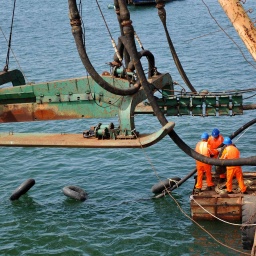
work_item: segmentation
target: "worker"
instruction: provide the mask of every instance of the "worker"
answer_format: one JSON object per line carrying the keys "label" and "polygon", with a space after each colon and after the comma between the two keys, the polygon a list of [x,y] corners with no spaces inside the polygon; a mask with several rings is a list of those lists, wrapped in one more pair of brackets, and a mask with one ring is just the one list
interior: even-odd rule
{"label": "worker", "polygon": [[[211,165],[196,160],[197,178],[197,182],[195,186],[195,191],[196,193],[201,192],[202,186],[203,175],[204,173],[206,174],[207,190],[212,190],[213,186],[214,188],[214,184],[212,181],[211,169]],[[210,157],[210,151],[207,143],[209,136],[207,132],[204,132],[201,136],[201,141],[198,142],[196,146],[195,151],[205,156]]]}
{"label": "worker", "polygon": [[[241,193],[246,194],[247,194],[246,187],[244,183],[243,178],[242,170],[241,166],[227,166],[227,179],[226,186],[228,194],[232,194],[233,193],[232,188],[232,181],[234,176],[235,176],[238,182],[240,189]],[[235,159],[240,158],[240,152],[237,148],[232,142],[232,141],[229,137],[225,137],[223,143],[223,144],[227,146],[225,147],[221,156],[220,155],[220,159]]]}
{"label": "worker", "polygon": [[216,149],[223,143],[224,139],[222,135],[221,135],[219,130],[216,128],[215,127],[212,131],[212,133],[208,140],[208,146],[210,150],[211,154],[211,157],[216,158],[218,157],[219,151]]}
{"label": "worker", "polygon": [[[218,158],[219,153],[220,149],[219,146],[223,144],[224,138],[220,133],[219,129],[215,128],[212,131],[212,133],[208,140],[208,146],[210,150],[210,154],[212,158]],[[226,178],[226,174],[224,173],[222,174],[220,174],[220,182],[224,182]]]}

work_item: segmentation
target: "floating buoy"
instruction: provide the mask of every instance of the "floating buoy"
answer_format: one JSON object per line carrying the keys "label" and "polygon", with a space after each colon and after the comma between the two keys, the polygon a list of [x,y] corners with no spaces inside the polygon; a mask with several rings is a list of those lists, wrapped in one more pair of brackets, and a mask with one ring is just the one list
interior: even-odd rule
{"label": "floating buoy", "polygon": [[20,185],[12,194],[10,198],[10,200],[18,200],[20,196],[21,196],[27,192],[35,183],[35,180],[33,179],[29,179],[27,180]]}
{"label": "floating buoy", "polygon": [[178,177],[174,177],[174,178],[167,179],[159,182],[153,186],[152,185],[151,191],[156,194],[161,193],[165,190],[173,186],[179,181],[182,179]]}
{"label": "floating buoy", "polygon": [[63,189],[63,193],[68,197],[81,201],[85,201],[87,198],[87,194],[82,188],[75,186],[69,185],[71,186],[65,186]]}
{"label": "floating buoy", "polygon": [[112,4],[108,4],[108,9],[115,9],[115,6]]}

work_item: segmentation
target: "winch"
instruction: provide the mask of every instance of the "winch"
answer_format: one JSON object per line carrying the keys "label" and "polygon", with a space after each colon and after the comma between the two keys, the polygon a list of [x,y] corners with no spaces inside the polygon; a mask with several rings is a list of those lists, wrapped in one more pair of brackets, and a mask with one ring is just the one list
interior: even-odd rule
{"label": "winch", "polygon": [[108,124],[104,124],[100,123],[96,126],[91,126],[89,130],[85,130],[83,133],[83,137],[86,138],[92,137],[93,136],[99,139],[116,139],[116,137],[118,134],[119,129],[114,129],[114,124],[112,123]]}

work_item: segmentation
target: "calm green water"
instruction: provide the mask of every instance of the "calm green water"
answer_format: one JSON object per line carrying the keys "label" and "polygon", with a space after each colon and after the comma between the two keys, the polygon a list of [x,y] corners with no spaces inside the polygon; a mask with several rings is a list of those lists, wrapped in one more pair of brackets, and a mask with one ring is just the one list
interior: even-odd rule
{"label": "calm green water", "polygon": [[[134,149],[60,149],[36,148],[0,148],[1,161],[0,202],[0,255],[128,255],[243,255],[220,245],[182,213],[173,199],[168,197],[152,201],[151,186],[158,182],[158,177],[164,178],[178,176],[183,177],[195,167],[194,160],[178,149],[168,137],[146,150]],[[247,63],[234,43],[221,32],[202,1],[178,0],[167,4],[168,25],[173,42],[187,75],[197,90],[206,89],[216,91],[254,88],[255,84],[255,69]],[[13,33],[13,50],[29,82],[47,81],[84,76],[86,73],[79,58],[70,29],[67,1],[17,1]],[[152,7],[131,7],[130,12],[134,27],[145,48],[150,50],[155,56],[157,68],[161,72],[170,72],[174,80],[185,87],[172,60],[162,26],[157,14],[157,9]],[[99,72],[109,69],[106,63],[112,60],[113,52],[109,36],[94,1],[90,0],[83,3],[83,13],[86,30],[86,43],[89,56]],[[203,131],[211,131],[213,127],[219,127],[223,135],[229,135],[242,125],[255,117],[255,112],[246,112],[243,116],[227,117],[167,117],[176,123],[175,130],[185,142],[193,148]],[[117,119],[107,120],[84,120],[32,123],[1,124],[0,131],[31,132],[73,132],[78,133],[100,122],[117,122]],[[216,221],[214,222],[200,222],[200,224],[222,243],[242,251],[239,228]],[[7,46],[2,30],[8,38],[13,1],[1,1],[0,18],[0,67],[4,68]],[[242,49],[249,61],[254,62],[229,23],[217,1],[205,0],[213,16]],[[192,178],[172,193],[184,212],[190,215],[189,197],[195,180]],[[243,157],[255,155],[255,128],[251,127],[236,143]],[[86,202],[77,202],[64,196],[61,189],[67,185],[76,185],[85,189],[90,196]],[[154,116],[136,116],[136,129],[142,133],[153,132],[161,127]],[[119,31],[114,10],[106,7],[111,2],[99,1],[112,35],[116,39]],[[25,195],[18,200],[11,202],[9,198],[13,190],[28,178],[34,178],[37,184]],[[255,1],[247,1],[246,7],[256,9]],[[12,56],[10,63],[10,69],[18,68],[17,64]],[[255,171],[255,167],[244,167],[244,170]],[[252,98],[245,103],[254,103]]]}

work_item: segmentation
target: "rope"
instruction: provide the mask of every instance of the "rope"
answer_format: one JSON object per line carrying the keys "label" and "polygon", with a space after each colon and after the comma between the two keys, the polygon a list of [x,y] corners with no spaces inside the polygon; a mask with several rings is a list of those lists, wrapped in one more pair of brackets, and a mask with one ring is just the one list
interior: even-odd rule
{"label": "rope", "polygon": [[237,142],[245,133],[246,132],[251,128],[249,127],[234,141]]}
{"label": "rope", "polygon": [[[17,58],[12,48],[11,47],[11,51],[13,55],[16,62],[17,62],[18,66],[24,77],[28,84],[28,80],[25,75],[23,71]],[[0,29],[2,33],[4,38],[5,38],[5,39],[8,44],[8,41],[0,25]]]}
{"label": "rope", "polygon": [[178,189],[179,186],[178,185],[179,181],[175,180],[169,178],[168,181],[169,179],[169,185],[171,185],[171,182],[175,183],[175,185]]}
{"label": "rope", "polygon": [[223,243],[217,239],[208,231],[204,228],[197,222],[194,220],[189,216],[187,214],[181,207],[177,201],[171,194],[169,191],[167,191],[169,195],[173,200],[175,202],[177,206],[184,215],[193,222],[200,228],[205,232],[215,241],[221,245],[229,249],[240,253],[246,255],[252,255],[248,253],[246,253],[231,247]]}
{"label": "rope", "polygon": [[134,33],[135,38],[137,41],[141,49],[144,50],[144,48],[140,39],[135,30]]}
{"label": "rope", "polygon": [[122,62],[122,58],[119,53],[115,42],[112,36],[106,21],[100,6],[98,2],[98,0],[96,0],[96,2],[98,6],[98,8],[100,12],[106,27],[108,31],[109,35],[110,36],[112,45],[118,58],[121,64]]}
{"label": "rope", "polygon": [[[185,216],[194,223],[201,229],[206,233],[215,241],[219,244],[233,251],[240,253],[244,255],[250,255],[252,254],[246,253],[231,247],[227,245],[216,239],[213,235],[197,222],[193,219],[185,212],[177,201],[171,194],[171,192],[167,189],[165,185],[163,184],[165,188],[165,191],[175,203],[179,209],[184,215]],[[141,148],[146,158],[152,167],[153,170],[157,178],[160,180],[160,178],[151,160],[147,154],[140,141],[140,139],[137,135],[135,131],[136,130],[132,130],[133,133],[139,141]],[[156,196],[155,198],[157,198]]]}
{"label": "rope", "polygon": [[220,221],[230,225],[237,226],[242,226],[240,227],[249,226],[256,226],[256,224],[240,224],[228,222],[222,219],[221,219],[213,214],[207,210],[200,204],[195,200],[193,196],[190,196],[190,200],[192,200],[201,208],[206,212],[212,216],[213,217],[219,220]]}
{"label": "rope", "polygon": [[14,18],[14,14],[16,2],[16,0],[14,0],[13,12],[12,17],[11,27],[10,32],[8,46],[7,54],[6,59],[6,64],[3,70],[6,72],[7,70],[8,72],[9,66],[9,61],[10,53],[11,45],[12,33]]}

